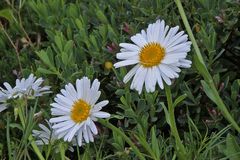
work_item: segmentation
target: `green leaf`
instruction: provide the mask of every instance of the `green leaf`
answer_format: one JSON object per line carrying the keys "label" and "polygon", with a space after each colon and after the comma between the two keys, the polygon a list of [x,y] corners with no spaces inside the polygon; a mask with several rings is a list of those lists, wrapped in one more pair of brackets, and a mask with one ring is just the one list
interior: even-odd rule
{"label": "green leaf", "polygon": [[240,147],[236,140],[236,138],[230,134],[228,134],[226,140],[226,149],[225,154],[226,152],[227,157],[229,157],[229,160],[239,160],[240,158]]}
{"label": "green leaf", "polygon": [[37,71],[42,73],[45,74],[56,74],[56,73],[47,69],[40,67],[37,69]]}
{"label": "green leaf", "polygon": [[174,101],[173,106],[174,107],[175,107],[187,97],[187,94],[184,94],[180,96]]}
{"label": "green leaf", "polygon": [[216,99],[214,94],[213,94],[212,90],[208,84],[203,80],[201,80],[201,83],[203,87],[203,89],[207,96],[216,104],[218,104],[217,99]]}
{"label": "green leaf", "polygon": [[201,63],[196,54],[194,54],[193,57],[193,63],[194,65],[200,73],[204,78],[206,80],[211,80],[212,79],[209,73],[208,72],[207,68],[204,66],[205,65]]}
{"label": "green leaf", "polygon": [[169,113],[164,103],[162,102],[160,103],[163,108],[165,113],[166,121],[169,125],[170,124],[169,115]]}
{"label": "green leaf", "polygon": [[42,50],[38,52],[37,53],[37,54],[42,61],[49,67],[52,68],[53,67],[54,69],[53,62],[51,62],[49,57],[48,56],[47,52],[46,52]]}
{"label": "green leaf", "polygon": [[231,99],[235,101],[237,98],[239,91],[240,83],[240,79],[238,79],[234,81],[232,86],[231,87]]}
{"label": "green leaf", "polygon": [[157,159],[160,159],[160,152],[159,147],[160,149],[159,144],[159,142],[156,135],[156,129],[155,128],[157,127],[153,126],[151,129],[151,143],[152,147],[151,145],[153,151],[155,154]]}
{"label": "green leaf", "polygon": [[101,22],[106,24],[109,23],[107,18],[102,11],[103,10],[97,9],[96,14],[97,17]]}
{"label": "green leaf", "polygon": [[9,126],[12,128],[18,128],[18,129],[23,131],[22,125],[21,125],[17,123],[11,123]]}
{"label": "green leaf", "polygon": [[0,10],[0,17],[2,17],[6,19],[11,23],[14,21],[16,21],[12,11],[11,9],[4,9]]}

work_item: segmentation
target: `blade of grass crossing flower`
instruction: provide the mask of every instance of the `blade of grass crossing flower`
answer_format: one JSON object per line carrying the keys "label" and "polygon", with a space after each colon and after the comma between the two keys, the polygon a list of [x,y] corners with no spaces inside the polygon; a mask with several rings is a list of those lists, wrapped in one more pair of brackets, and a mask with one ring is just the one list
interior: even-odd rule
{"label": "blade of grass crossing flower", "polygon": [[[177,6],[182,19],[189,36],[192,42],[193,46],[195,50],[196,55],[194,55],[194,63],[197,69],[203,77],[208,84],[211,91],[211,92],[215,98],[213,99],[216,101],[214,101],[218,107],[222,112],[224,116],[240,134],[240,128],[227,109],[227,108],[223,101],[219,95],[217,90],[214,84],[213,79],[209,72],[208,72],[207,68],[205,64],[199,48],[193,34],[188,21],[182,5],[180,0],[175,0],[175,2]],[[210,97],[209,98],[212,100]]]}

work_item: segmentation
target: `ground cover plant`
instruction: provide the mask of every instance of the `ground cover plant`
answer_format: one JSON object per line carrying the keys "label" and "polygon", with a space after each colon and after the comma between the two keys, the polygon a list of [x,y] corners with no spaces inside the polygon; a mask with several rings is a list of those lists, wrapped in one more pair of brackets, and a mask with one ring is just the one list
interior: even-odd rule
{"label": "ground cover plant", "polygon": [[13,160],[18,159],[31,159],[52,160],[57,159],[86,160],[90,159],[105,160],[159,159],[200,160],[240,160],[240,128],[239,107],[240,67],[239,63],[240,53],[239,24],[240,4],[239,0],[118,0],[17,0],[1,0],[0,5],[0,135],[0,158]]}

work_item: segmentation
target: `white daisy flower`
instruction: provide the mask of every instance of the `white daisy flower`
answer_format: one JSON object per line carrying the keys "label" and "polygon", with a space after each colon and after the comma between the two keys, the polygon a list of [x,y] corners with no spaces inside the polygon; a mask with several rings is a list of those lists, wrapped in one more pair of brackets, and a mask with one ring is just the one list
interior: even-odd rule
{"label": "white daisy flower", "polygon": [[51,93],[50,88],[52,87],[48,86],[41,87],[41,85],[44,81],[42,78],[38,78],[38,79],[32,74],[31,73],[27,79],[23,78],[21,80],[17,79],[16,82],[16,86],[15,88],[17,92],[16,96],[22,97],[24,95],[30,97],[35,97],[42,96],[42,95],[47,93]]}
{"label": "white daisy flower", "polygon": [[41,78],[36,79],[36,77],[31,74],[30,75],[27,79],[23,78],[21,80],[17,79],[16,80],[16,85],[17,86],[13,87],[8,83],[7,82],[3,83],[3,84],[6,89],[4,89],[0,87],[0,112],[1,112],[6,109],[8,104],[7,101],[8,99],[21,98],[22,96],[26,96],[28,98],[37,97],[47,93],[51,93],[50,88],[52,87],[48,86],[41,87],[41,83],[42,84],[44,80]]}
{"label": "white daisy flower", "polygon": [[125,84],[133,77],[130,89],[135,89],[141,94],[144,83],[147,92],[154,92],[156,84],[157,82],[161,89],[164,89],[163,81],[165,81],[167,85],[171,85],[171,79],[179,77],[180,68],[187,68],[191,67],[191,61],[185,59],[187,54],[190,50],[191,43],[188,39],[188,36],[182,31],[178,33],[179,26],[171,28],[167,25],[166,27],[164,19],[163,21],[157,20],[156,23],[150,24],[149,25],[146,31],[144,30],[137,34],[131,37],[131,39],[135,44],[125,43],[120,43],[121,48],[120,53],[117,53],[117,59],[123,60],[114,64],[115,68],[131,65],[135,65],[126,75],[123,80]]}
{"label": "white daisy flower", "polygon": [[76,79],[76,90],[71,83],[67,84],[64,89],[61,90],[61,93],[56,95],[55,102],[51,104],[52,108],[50,113],[54,116],[59,116],[50,119],[50,123],[56,123],[52,126],[56,131],[58,138],[62,138],[66,141],[70,142],[75,135],[77,137],[77,141],[79,146],[83,146],[82,145],[83,138],[86,143],[94,141],[93,135],[97,135],[98,131],[94,121],[97,121],[97,118],[106,118],[110,117],[110,114],[105,112],[99,111],[108,104],[107,100],[102,101],[96,104],[95,104],[99,98],[101,93],[99,90],[100,83],[96,78],[93,82],[91,87],[90,81],[86,76],[81,79]]}
{"label": "white daisy flower", "polygon": [[[54,130],[52,129],[52,125],[50,124],[48,120],[45,120],[47,124],[47,126],[43,125],[44,124],[39,124],[39,128],[42,130],[35,130],[31,131],[33,132],[33,137],[35,137],[36,141],[35,140],[36,145],[41,146],[47,145],[49,144],[53,145],[58,140]],[[75,139],[73,139],[72,144],[74,147],[77,144]],[[74,151],[73,147],[71,146],[69,146],[68,149],[69,150],[72,152]],[[55,151],[58,152],[59,152],[58,148],[56,148]]]}

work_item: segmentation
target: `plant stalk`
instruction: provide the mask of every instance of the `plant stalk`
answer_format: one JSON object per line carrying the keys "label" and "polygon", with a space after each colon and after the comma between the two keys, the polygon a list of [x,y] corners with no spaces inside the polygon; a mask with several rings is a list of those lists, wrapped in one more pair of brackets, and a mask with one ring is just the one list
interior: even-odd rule
{"label": "plant stalk", "polygon": [[176,144],[176,148],[177,154],[180,160],[185,160],[187,157],[187,153],[185,148],[184,145],[183,145],[178,132],[175,119],[174,111],[174,107],[173,105],[171,92],[170,87],[167,85],[163,86],[165,87],[165,91],[167,99],[169,115],[169,123],[171,130],[171,132],[175,139]]}
{"label": "plant stalk", "polygon": [[240,128],[229,112],[226,106],[220,96],[216,88],[212,77],[207,68],[205,64],[199,48],[197,44],[196,40],[193,34],[187,18],[181,2],[181,0],[175,0],[175,2],[177,6],[187,32],[192,43],[195,51],[195,61],[200,65],[196,65],[196,67],[199,72],[203,77],[204,79],[208,84],[216,100],[214,101],[215,103],[221,111],[223,114],[223,115],[236,130],[240,133]]}
{"label": "plant stalk", "polygon": [[64,143],[59,143],[59,148],[61,160],[65,160],[65,150],[63,144]]}

